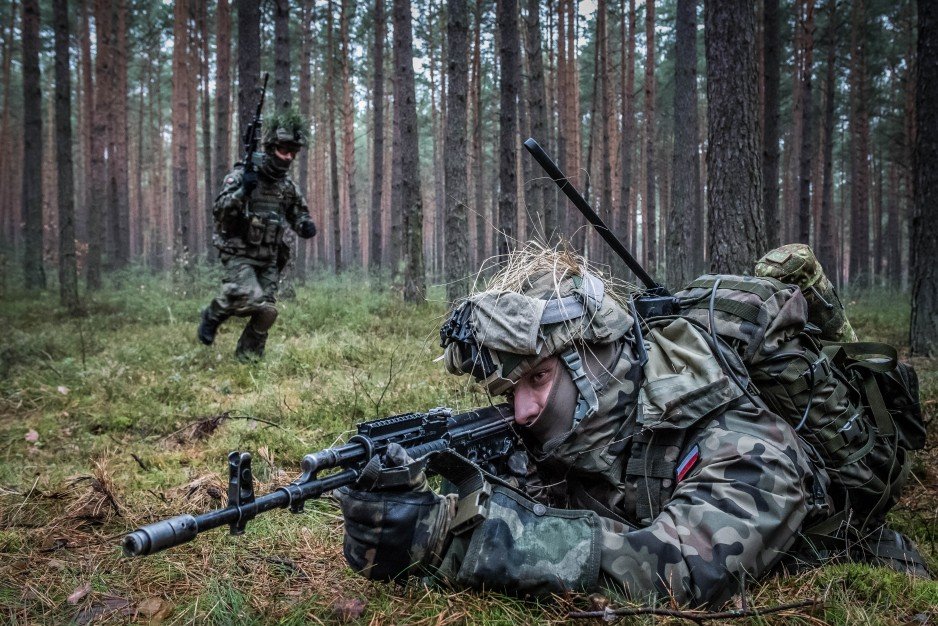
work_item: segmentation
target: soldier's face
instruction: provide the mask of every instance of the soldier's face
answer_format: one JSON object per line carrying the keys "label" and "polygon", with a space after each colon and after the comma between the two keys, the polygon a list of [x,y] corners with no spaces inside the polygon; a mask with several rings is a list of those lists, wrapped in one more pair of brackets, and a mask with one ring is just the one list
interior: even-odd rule
{"label": "soldier's face", "polygon": [[551,357],[540,364],[520,379],[508,394],[514,406],[514,420],[521,426],[529,427],[535,423],[546,405],[560,368],[558,357]]}
{"label": "soldier's face", "polygon": [[299,150],[298,148],[279,145],[274,146],[275,156],[280,159],[290,164],[296,156]]}

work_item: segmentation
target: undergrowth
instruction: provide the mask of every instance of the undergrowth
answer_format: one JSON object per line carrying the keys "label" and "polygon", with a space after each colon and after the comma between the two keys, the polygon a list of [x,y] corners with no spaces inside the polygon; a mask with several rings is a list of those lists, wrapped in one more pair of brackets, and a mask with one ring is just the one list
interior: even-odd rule
{"label": "undergrowth", "polygon": [[[407,587],[371,583],[349,572],[341,553],[341,515],[330,497],[308,503],[304,513],[271,512],[254,520],[241,538],[219,531],[205,533],[186,545],[142,559],[122,558],[118,545],[121,536],[138,525],[183,512],[199,512],[224,505],[226,454],[235,449],[252,451],[258,493],[292,480],[305,453],[346,441],[358,421],[443,405],[462,410],[488,402],[462,378],[447,376],[439,362],[438,328],[446,312],[441,288],[432,289],[426,305],[405,305],[396,291],[365,275],[314,276],[289,300],[284,300],[263,362],[245,366],[232,357],[242,322],[234,318],[223,326],[214,347],[203,347],[194,336],[199,310],[214,295],[217,272],[200,269],[198,275],[181,281],[128,270],[86,301],[84,315],[70,318],[58,305],[55,293],[6,293],[0,308],[0,518],[0,622],[15,624],[150,621],[211,624],[296,623],[491,624],[560,622],[571,608],[590,610],[599,599],[575,596],[541,604],[492,594],[434,590],[412,581]],[[937,620],[938,584],[859,565],[841,565],[787,577],[774,577],[748,590],[749,605],[767,606],[818,598],[824,607],[751,620],[757,622],[894,624]],[[912,536],[936,566],[938,491],[935,434],[930,434],[930,447],[915,459],[911,489],[891,515],[892,524]],[[847,298],[850,315],[862,337],[907,346],[908,298],[895,293],[871,292]],[[933,417],[938,399],[938,375],[934,361],[916,360],[926,412]],[[628,618],[645,624],[662,618]]]}

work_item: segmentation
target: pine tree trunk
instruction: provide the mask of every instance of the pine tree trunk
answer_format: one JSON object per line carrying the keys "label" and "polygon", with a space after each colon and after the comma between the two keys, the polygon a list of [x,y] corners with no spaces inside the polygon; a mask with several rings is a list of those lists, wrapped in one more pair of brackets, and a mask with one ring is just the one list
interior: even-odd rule
{"label": "pine tree trunk", "polygon": [[777,247],[781,242],[779,204],[779,127],[780,111],[779,92],[780,86],[781,46],[779,0],[764,0],[764,12],[763,16],[764,32],[763,66],[764,64],[763,157],[762,163],[764,184],[763,200],[765,217],[766,240],[769,247]]}
{"label": "pine tree trunk", "polygon": [[675,289],[688,283],[702,266],[702,259],[699,255],[702,248],[701,234],[703,229],[702,210],[700,203],[700,194],[697,109],[696,0],[678,0],[676,16],[674,115],[673,187],[668,224],[667,284]]}
{"label": "pine tree trunk", "polygon": [[[621,36],[623,43],[623,51],[621,56],[623,93],[622,98],[622,129],[620,137],[620,161],[621,165],[620,182],[620,217],[613,229],[618,233],[625,232],[627,248],[635,254],[636,247],[636,238],[634,232],[634,212],[635,206],[632,202],[633,185],[632,180],[635,126],[634,113],[634,83],[635,35],[636,19],[635,0],[628,0],[628,6],[623,0],[622,7]],[[626,36],[626,20],[628,27]]]}
{"label": "pine tree trunk", "polygon": [[723,2],[706,2],[705,7],[705,26],[708,108],[708,145],[707,162],[710,247],[711,269],[716,272],[743,273],[750,271],[751,265],[765,250],[765,232],[760,202],[763,197],[762,162],[760,158],[758,136],[758,102],[754,39],[755,26],[753,4],[748,0],[728,0]]}
{"label": "pine tree trunk", "polygon": [[23,260],[25,286],[29,289],[46,289],[46,281],[43,263],[42,134],[40,75],[39,57],[40,47],[40,20],[38,0],[23,0],[22,8],[23,144],[22,162],[29,165],[23,169],[22,183],[21,212],[24,228],[24,239]]}
{"label": "pine tree trunk", "polygon": [[833,192],[833,149],[835,129],[834,123],[836,91],[835,79],[836,67],[836,30],[833,26],[836,15],[837,0],[828,0],[827,57],[825,84],[824,132],[821,216],[817,231],[818,251],[818,259],[828,275],[834,277],[839,275],[839,258],[834,247],[835,242]]}
{"label": "pine tree trunk", "polygon": [[401,150],[399,154],[401,176],[400,205],[403,219],[402,226],[404,273],[403,297],[406,302],[415,303],[424,301],[426,287],[425,283],[422,226],[423,218],[419,164],[419,146],[413,64],[413,50],[410,0],[393,0],[395,88],[394,99],[398,119]]}
{"label": "pine tree trunk", "polygon": [[189,204],[189,139],[190,135],[189,108],[190,103],[189,98],[188,10],[188,0],[177,0],[174,6],[174,25],[172,111],[173,124],[172,147],[172,157],[173,211],[175,218],[174,263],[178,269],[188,269],[190,265],[191,245],[190,234],[191,218]]}
{"label": "pine tree trunk", "polygon": [[469,239],[467,231],[467,147],[466,136],[467,108],[468,42],[469,18],[467,0],[447,0],[447,81],[448,85],[445,148],[445,213],[446,289],[446,299],[453,303],[458,298],[466,296],[469,288]]}
{"label": "pine tree trunk", "polygon": [[342,251],[343,243],[342,222],[338,168],[338,158],[335,115],[336,111],[335,93],[339,89],[335,59],[334,28],[333,9],[331,0],[327,6],[327,50],[326,55],[327,97],[327,107],[326,122],[328,130],[333,237],[333,263],[336,272],[341,272],[344,268]]}
{"label": "pine tree trunk", "polygon": [[371,224],[369,243],[369,266],[372,271],[378,270],[382,264],[382,201],[384,182],[384,135],[385,131],[384,118],[384,86],[385,80],[384,69],[385,27],[385,0],[375,0],[374,19],[374,37],[373,60],[374,66],[372,111],[373,115],[372,133],[373,139],[372,167],[371,206],[370,216]]}
{"label": "pine tree trunk", "polygon": [[290,64],[290,39],[289,35],[290,13],[290,0],[276,0],[273,2],[274,8],[274,25],[275,31],[274,54],[274,103],[277,110],[290,107],[292,102]]}
{"label": "pine tree trunk", "polygon": [[802,70],[801,109],[802,114],[799,168],[799,179],[798,242],[810,244],[811,200],[810,196],[812,159],[814,150],[813,139],[814,133],[813,122],[812,85],[814,34],[814,0],[806,0],[805,14],[802,21],[803,27],[803,40],[804,49]]}
{"label": "pine tree trunk", "polygon": [[255,0],[237,0],[238,28],[237,54],[238,60],[238,131],[239,143],[243,140],[247,129],[253,118],[257,102],[260,72],[260,30],[261,4]]}
{"label": "pine tree trunk", "polygon": [[517,110],[516,106],[518,93],[519,53],[518,9],[516,0],[499,0],[496,28],[500,37],[500,48],[499,53],[500,67],[499,156],[498,235],[498,254],[503,257],[515,246],[516,226],[518,209],[516,164],[517,154]]}
{"label": "pine tree trunk", "polygon": [[655,11],[654,0],[646,0],[646,52],[644,93],[645,93],[645,152],[646,174],[645,200],[643,214],[643,220],[647,225],[647,239],[644,243],[648,269],[654,271],[657,264],[656,248],[657,244],[656,223],[657,219],[656,200],[655,151],[655,93],[656,89],[655,78],[655,40],[654,19]]}
{"label": "pine tree trunk", "polygon": [[216,188],[216,184],[213,179],[211,127],[211,94],[209,88],[210,73],[209,68],[210,63],[209,50],[209,28],[206,3],[202,1],[198,7],[199,62],[199,70],[201,95],[202,129],[202,205],[199,209],[201,218],[200,223],[202,227],[200,234],[201,244],[208,252],[209,256],[214,256],[214,249],[212,245],[212,230],[209,226],[209,218]]}
{"label": "pine tree trunk", "polygon": [[76,257],[74,218],[74,194],[72,148],[69,26],[67,0],[53,0],[55,40],[55,134],[59,224],[59,266],[60,300],[63,307],[73,314],[78,310],[77,262]]}
{"label": "pine tree trunk", "polygon": [[354,15],[355,5],[349,0],[342,0],[340,23],[340,32],[342,61],[343,103],[342,111],[344,135],[343,142],[343,168],[348,210],[350,242],[348,258],[354,263],[361,259],[361,252],[359,232],[359,220],[356,189],[355,132],[355,113],[352,90],[352,65],[350,38],[350,23]]}
{"label": "pine tree trunk", "polygon": [[851,38],[851,79],[850,89],[851,109],[850,122],[851,134],[852,178],[850,186],[851,192],[850,260],[850,281],[860,286],[869,285],[869,171],[868,166],[869,144],[869,119],[864,36],[866,19],[865,0],[857,0],[853,7]]}
{"label": "pine tree trunk", "polygon": [[[311,72],[312,26],[313,0],[303,0],[300,6],[301,42],[299,89],[299,111],[305,120],[311,120]],[[299,188],[304,197],[316,204],[314,199],[310,193],[310,185],[309,174],[311,155],[314,149],[314,135],[311,130],[308,147],[299,154],[298,177]],[[310,250],[310,241],[305,239],[297,239],[296,246],[296,259],[295,266],[297,279],[301,284],[305,282],[307,271],[307,261]],[[310,206],[311,215],[315,214],[316,206]]]}
{"label": "pine tree trunk", "polygon": [[914,173],[915,202],[912,220],[912,309],[910,335],[912,354],[933,357],[938,354],[938,265],[934,262],[938,251],[938,111],[934,106],[938,99],[938,5],[927,0],[918,0],[918,43],[916,62],[916,131],[913,165]]}
{"label": "pine tree trunk", "polygon": [[478,267],[488,255],[491,223],[488,218],[484,192],[482,132],[483,106],[481,95],[482,91],[481,60],[481,25],[485,0],[476,0],[473,24],[472,83],[470,87],[472,108],[471,149],[472,172],[471,179],[473,183],[472,204],[476,218],[476,244],[471,251],[475,254],[471,260],[472,267]]}
{"label": "pine tree trunk", "polygon": [[19,208],[14,206],[13,195],[14,181],[18,179],[14,176],[13,167],[20,155],[13,153],[13,140],[11,128],[11,112],[12,106],[10,88],[15,24],[17,12],[16,1],[10,5],[9,27],[3,23],[2,60],[2,95],[3,100],[2,111],[2,121],[0,121],[0,143],[8,148],[0,152],[0,242],[13,249],[15,244],[18,219],[16,214]]}
{"label": "pine tree trunk", "polygon": [[228,0],[218,0],[216,11],[216,54],[215,117],[214,172],[211,188],[213,192],[220,187],[225,175],[231,167],[232,161],[230,154],[231,76],[231,14]]}

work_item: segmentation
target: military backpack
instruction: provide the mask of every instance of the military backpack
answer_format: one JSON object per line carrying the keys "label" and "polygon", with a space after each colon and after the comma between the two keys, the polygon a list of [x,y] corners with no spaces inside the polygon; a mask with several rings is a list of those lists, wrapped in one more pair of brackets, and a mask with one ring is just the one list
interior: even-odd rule
{"label": "military backpack", "polygon": [[750,375],[749,393],[771,410],[786,419],[805,442],[816,452],[830,477],[835,511],[830,519],[846,523],[862,532],[882,524],[908,479],[910,463],[907,452],[925,447],[925,427],[919,403],[917,376],[911,366],[899,362],[894,348],[885,344],[836,342],[825,338],[822,328],[831,328],[830,319],[810,319],[808,302],[799,287],[767,277],[705,274],[676,295],[682,304],[681,314],[707,330],[718,344],[734,349],[742,359]]}

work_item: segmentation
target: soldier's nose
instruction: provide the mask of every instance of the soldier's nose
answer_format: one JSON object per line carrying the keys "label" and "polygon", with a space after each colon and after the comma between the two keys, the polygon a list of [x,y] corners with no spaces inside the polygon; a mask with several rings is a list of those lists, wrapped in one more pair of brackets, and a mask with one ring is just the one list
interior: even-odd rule
{"label": "soldier's nose", "polygon": [[522,388],[515,390],[513,401],[514,405],[514,418],[517,424],[521,426],[530,426],[536,419],[540,413],[541,407],[534,400],[533,395]]}

